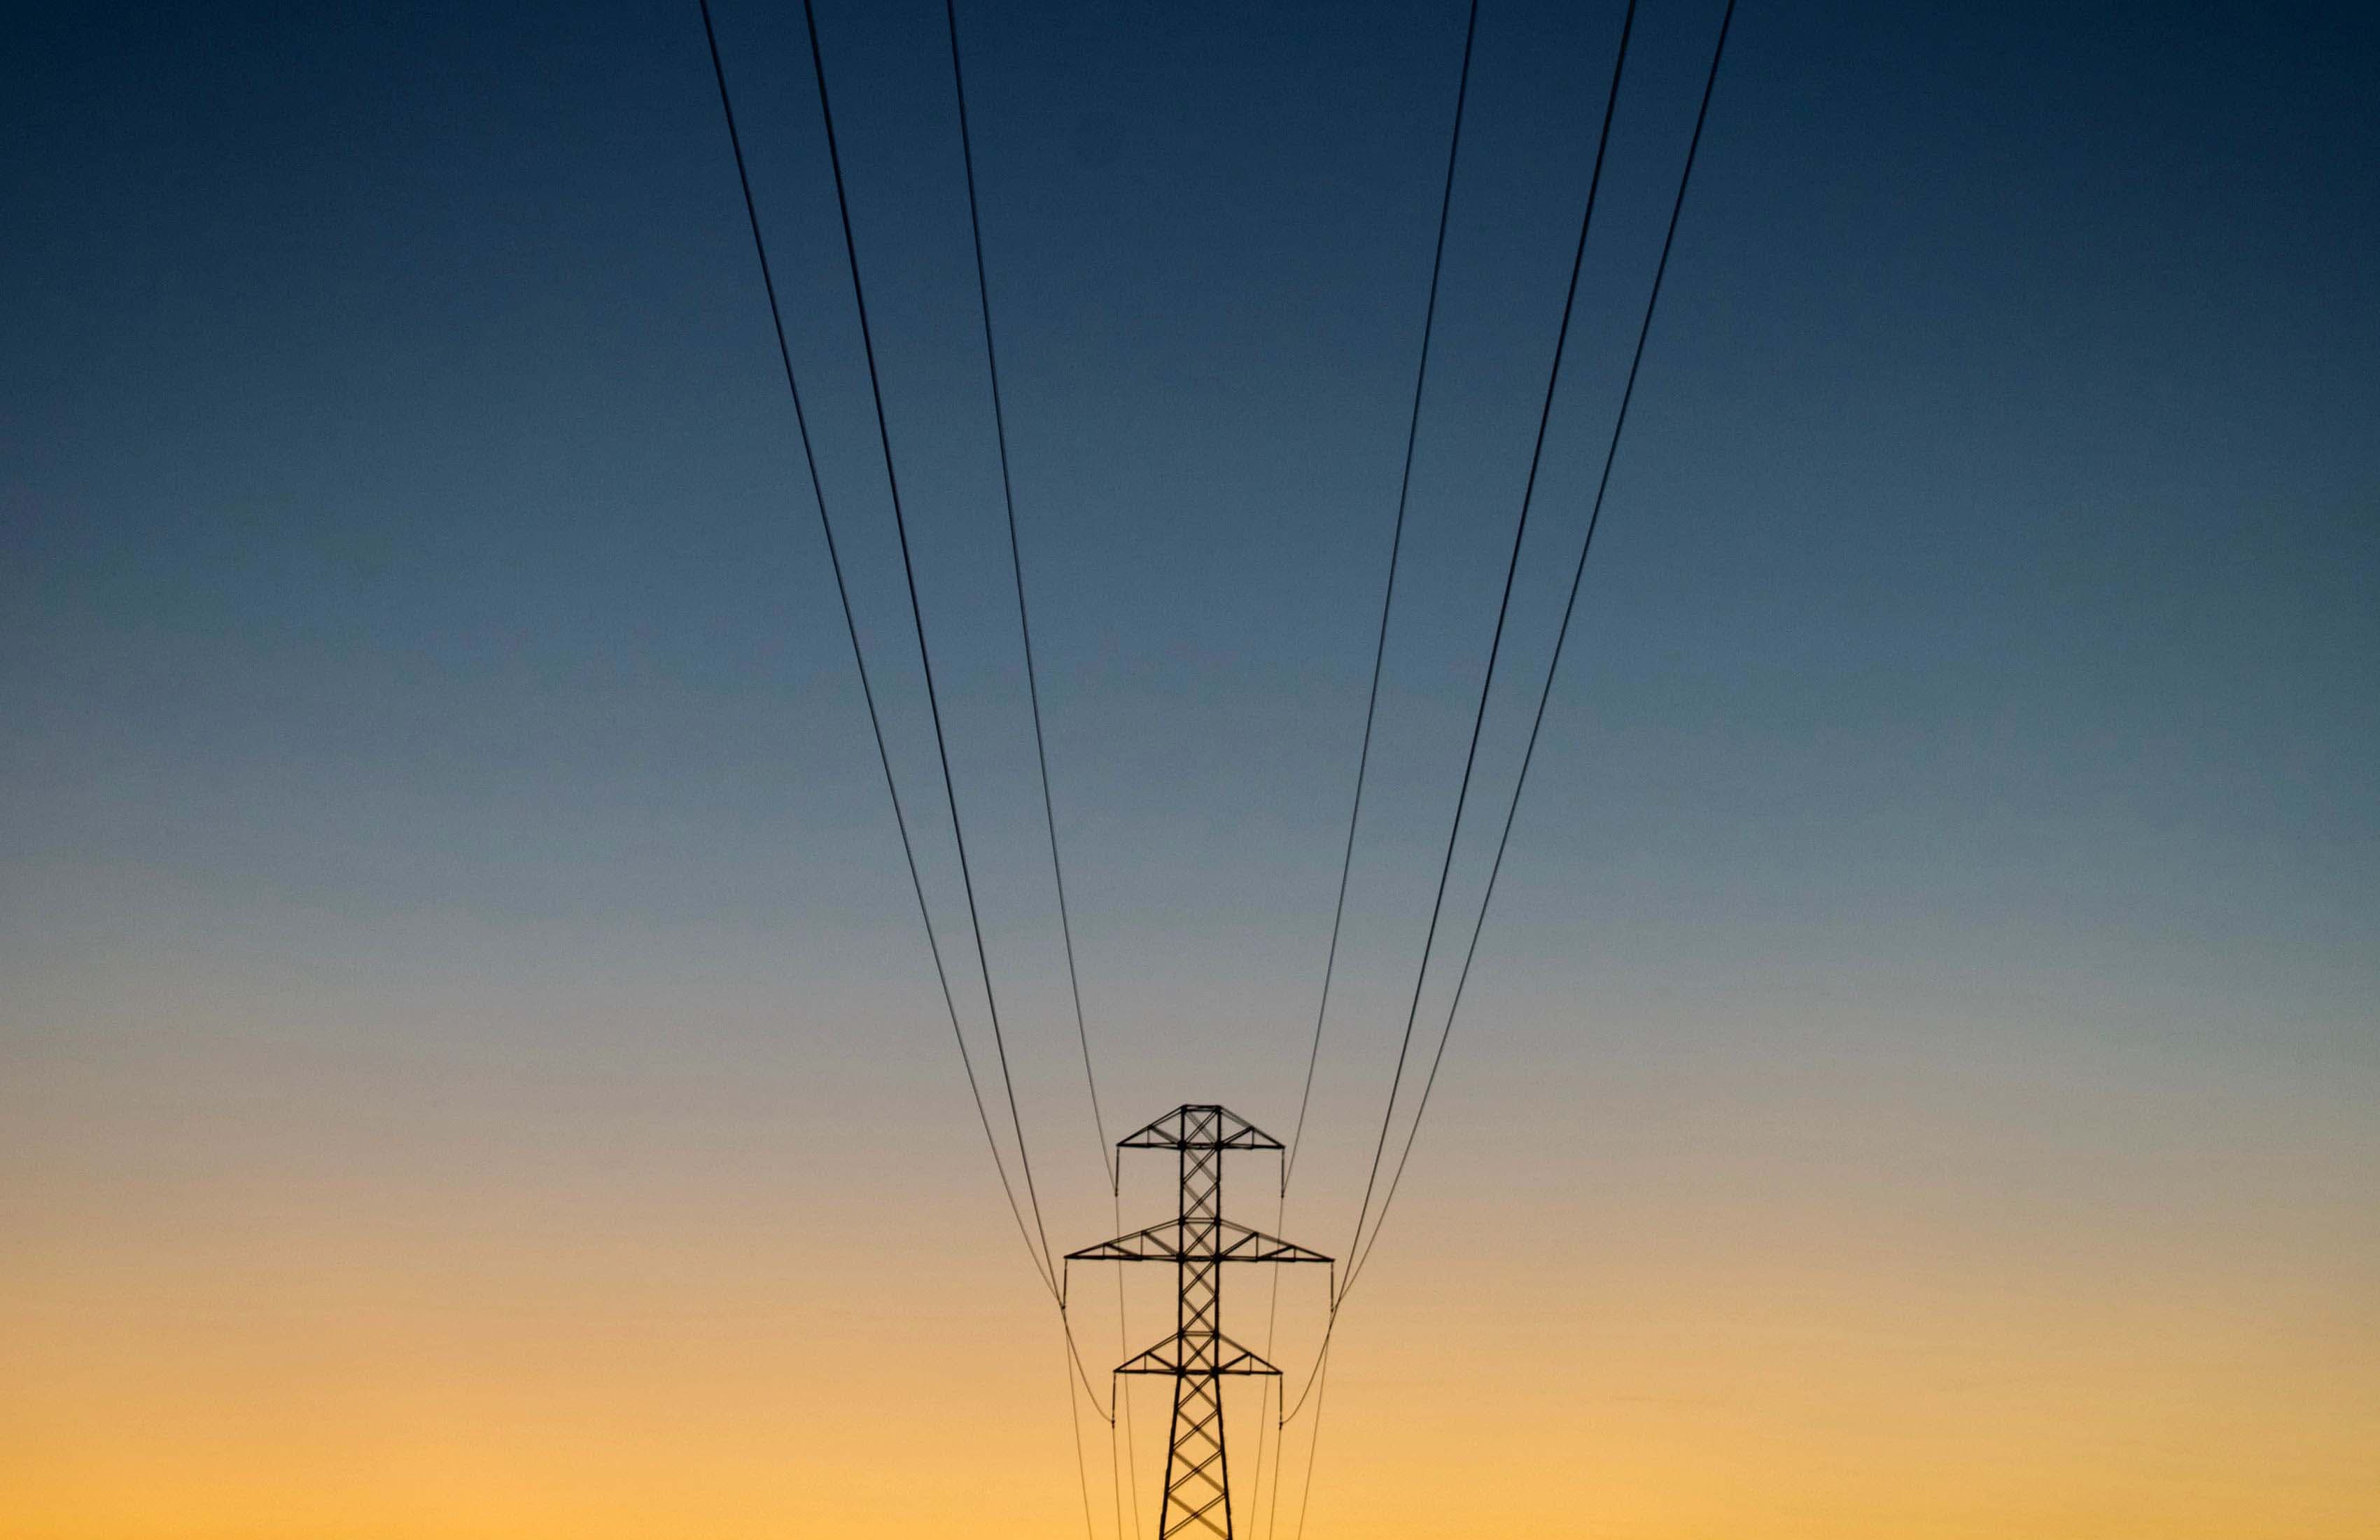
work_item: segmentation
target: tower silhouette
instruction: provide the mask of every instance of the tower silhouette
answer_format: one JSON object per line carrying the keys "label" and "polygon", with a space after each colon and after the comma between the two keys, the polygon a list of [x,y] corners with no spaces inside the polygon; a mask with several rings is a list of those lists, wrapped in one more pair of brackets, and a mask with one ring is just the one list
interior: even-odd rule
{"label": "tower silhouette", "polygon": [[1330,1263],[1330,1258],[1221,1217],[1222,1158],[1227,1151],[1282,1149],[1281,1143],[1219,1105],[1184,1105],[1118,1142],[1118,1149],[1172,1149],[1179,1155],[1180,1203],[1178,1218],[1068,1254],[1068,1261],[1164,1262],[1178,1267],[1177,1329],[1172,1336],[1123,1362],[1116,1373],[1165,1376],[1175,1381],[1168,1466],[1159,1529],[1160,1540],[1193,1534],[1233,1534],[1220,1383],[1225,1375],[1279,1375],[1279,1368],[1222,1333],[1220,1286],[1225,1263]]}

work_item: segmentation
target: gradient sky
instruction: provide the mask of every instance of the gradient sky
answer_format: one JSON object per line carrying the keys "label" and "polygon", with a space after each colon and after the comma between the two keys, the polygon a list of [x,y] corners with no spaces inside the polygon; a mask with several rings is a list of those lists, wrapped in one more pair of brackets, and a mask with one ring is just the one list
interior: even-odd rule
{"label": "gradient sky", "polygon": [[[1062,1534],[1082,1531],[1058,1340],[999,1198],[927,964],[790,422],[694,5],[53,7],[14,12],[0,51],[0,1532],[15,1540]],[[1547,734],[1448,1068],[1376,1266],[1340,1333],[1313,1481],[1312,1534],[2357,1537],[2380,1532],[2380,31],[2363,8],[1742,4]],[[1111,1135],[1184,1100],[1220,1100],[1285,1136],[1295,1119],[1369,665],[1463,14],[1460,4],[964,6],[978,168],[1054,782],[1084,986]],[[1619,12],[1485,0],[1398,607],[1338,988],[1286,1231],[1343,1252],[1411,985],[1592,149]],[[1054,1239],[1109,1231],[1045,861],[940,7],[821,0],[846,164],[953,750],[1019,1093]],[[945,943],[968,955],[797,7],[718,6],[800,372]],[[1710,3],[1647,4],[1481,764],[1498,810],[1519,754],[1717,21]],[[1310,1361],[1322,1289],[1284,1279],[1281,1358]],[[1450,899],[1459,935],[1475,908],[1494,823],[1466,838]],[[1113,1533],[1107,1432],[1084,1410],[1097,1536]],[[1153,1519],[1162,1404],[1135,1401],[1139,1493]],[[1120,1354],[1103,1279],[1078,1315],[1096,1369]],[[1162,1161],[1126,1161],[1127,1219],[1167,1208]],[[1250,1158],[1229,1189],[1269,1223],[1271,1167]],[[1155,1335],[1164,1279],[1135,1279],[1133,1333]],[[1264,1284],[1235,1278],[1234,1331],[1258,1333]],[[1244,1473],[1260,1421],[1250,1388],[1232,1403]]]}

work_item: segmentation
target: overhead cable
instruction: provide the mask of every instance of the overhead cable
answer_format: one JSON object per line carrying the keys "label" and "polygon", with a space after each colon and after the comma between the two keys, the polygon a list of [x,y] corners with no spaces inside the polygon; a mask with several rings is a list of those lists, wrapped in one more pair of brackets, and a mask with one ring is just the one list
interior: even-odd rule
{"label": "overhead cable", "polygon": [[1075,1017],[1091,1104],[1099,1159],[1113,1191],[1120,1182],[1120,1158],[1109,1148],[1082,1000],[1054,810],[1012,479],[998,356],[994,338],[955,0],[944,0],[978,290],[992,406],[1003,501],[1044,811]]}
{"label": "overhead cable", "polygon": [[[992,322],[961,43],[953,0],[944,1],[976,275],[1006,522],[1048,841],[1074,1013],[1094,1122],[1095,1151],[1110,1188],[1116,1226],[1121,1231],[1120,1157],[1109,1146],[1087,1025],[1058,837],[1022,557],[1005,425],[1004,399]],[[1129,1328],[1121,1270],[1117,1276],[1119,1345],[1129,1355]],[[1137,1513],[1136,1472],[1135,1475],[1135,1509]],[[1129,1397],[1123,1412],[1129,1422]]]}
{"label": "overhead cable", "polygon": [[1584,211],[1557,332],[1533,450],[1454,809],[1387,1104],[1349,1255],[1358,1255],[1407,1061],[1471,784],[1534,499],[1553,402],[1556,395],[1577,294],[1579,276],[1597,203],[1637,3],[1629,0],[1623,19]]}
{"label": "overhead cable", "polygon": [[[1469,0],[1415,369],[1363,732],[1321,988],[1293,1137],[1282,1160],[1276,1232],[1285,1224],[1286,1196],[1307,1119],[1334,976],[1372,744],[1421,418],[1479,12],[1478,0]],[[1269,1358],[1276,1335],[1280,1286],[1279,1271],[1273,1270],[1264,1352]],[[1283,1449],[1276,1437],[1273,1504],[1267,1520],[1277,1510]],[[1263,1426],[1260,1419],[1255,1488],[1261,1494],[1264,1459]],[[1283,1431],[1276,1416],[1274,1433]]]}
{"label": "overhead cable", "polygon": [[1597,527],[1696,158],[1735,6],[1735,0],[1727,0],[1690,141],[1604,460],[1551,657],[1542,684],[1524,752],[1508,806],[1486,887],[1436,1052],[1370,1242],[1356,1258],[1340,1291],[1342,1301],[1370,1254],[1409,1159],[1451,1036],[1508,844],[1574,612],[1587,558]]}
{"label": "overhead cable", "polygon": [[1340,940],[1376,717],[1428,365],[1478,13],[1478,0],[1470,0],[1415,378],[1366,716],[1320,996],[1296,1123],[1282,1169],[1281,1184],[1284,1194],[1294,1166],[1309,1107]]}
{"label": "overhead cable", "polygon": [[1038,1253],[990,1122],[973,1059],[965,1040],[926,896],[860,639],[786,336],[783,315],[724,72],[709,0],[698,0],[750,230],[763,282],[777,347],[842,613],[913,891],[965,1076],[1007,1203],[1038,1275],[1054,1297],[1059,1285],[1049,1266],[1046,1247]]}
{"label": "overhead cable", "polygon": [[[1439,1040],[1381,1210],[1382,1221],[1402,1181],[1454,1024],[1509,841],[1580,591],[1585,566],[1605,499],[1682,214],[1735,9],[1735,0],[1727,0],[1681,175],[1606,455],[1556,639],[1483,897]],[[1347,1278],[1337,1289],[1319,1351],[1298,1398],[1281,1415],[1283,1425],[1296,1419],[1323,1379],[1337,1324],[1355,1276],[1368,1259],[1379,1233],[1376,1224],[1370,1241],[1355,1255]]]}
{"label": "overhead cable", "polygon": [[894,460],[846,188],[841,164],[831,97],[812,0],[802,2],[840,221],[870,388],[871,402],[892,512],[944,791],[998,1061],[1017,1144],[1021,1169],[1040,1245],[1045,1275],[1054,1272],[1053,1255],[1043,1220],[994,990],[951,766]]}

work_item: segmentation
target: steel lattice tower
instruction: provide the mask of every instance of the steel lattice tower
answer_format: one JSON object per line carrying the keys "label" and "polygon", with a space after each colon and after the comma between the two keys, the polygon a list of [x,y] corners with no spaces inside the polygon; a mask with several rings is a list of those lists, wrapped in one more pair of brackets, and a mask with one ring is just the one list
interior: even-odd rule
{"label": "steel lattice tower", "polygon": [[1180,1175],[1179,1218],[1069,1254],[1068,1261],[1171,1262],[1178,1267],[1177,1330],[1172,1337],[1118,1365],[1116,1373],[1169,1376],[1175,1383],[1168,1468],[1159,1531],[1160,1540],[1194,1534],[1233,1534],[1220,1388],[1224,1375],[1279,1375],[1279,1369],[1221,1331],[1220,1284],[1223,1263],[1329,1263],[1330,1258],[1226,1219],[1221,1216],[1222,1157],[1229,1150],[1281,1150],[1281,1143],[1219,1105],[1184,1105],[1117,1143],[1120,1149],[1172,1149],[1178,1153]]}

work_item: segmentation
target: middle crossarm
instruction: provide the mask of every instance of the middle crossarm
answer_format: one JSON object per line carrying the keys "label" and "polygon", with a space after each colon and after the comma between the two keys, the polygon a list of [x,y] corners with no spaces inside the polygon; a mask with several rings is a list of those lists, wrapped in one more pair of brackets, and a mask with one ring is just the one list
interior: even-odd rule
{"label": "middle crossarm", "polygon": [[1201,1261],[1284,1263],[1329,1263],[1330,1257],[1223,1219],[1188,1222],[1176,1219],[1068,1254],[1066,1260],[1174,1262]]}

